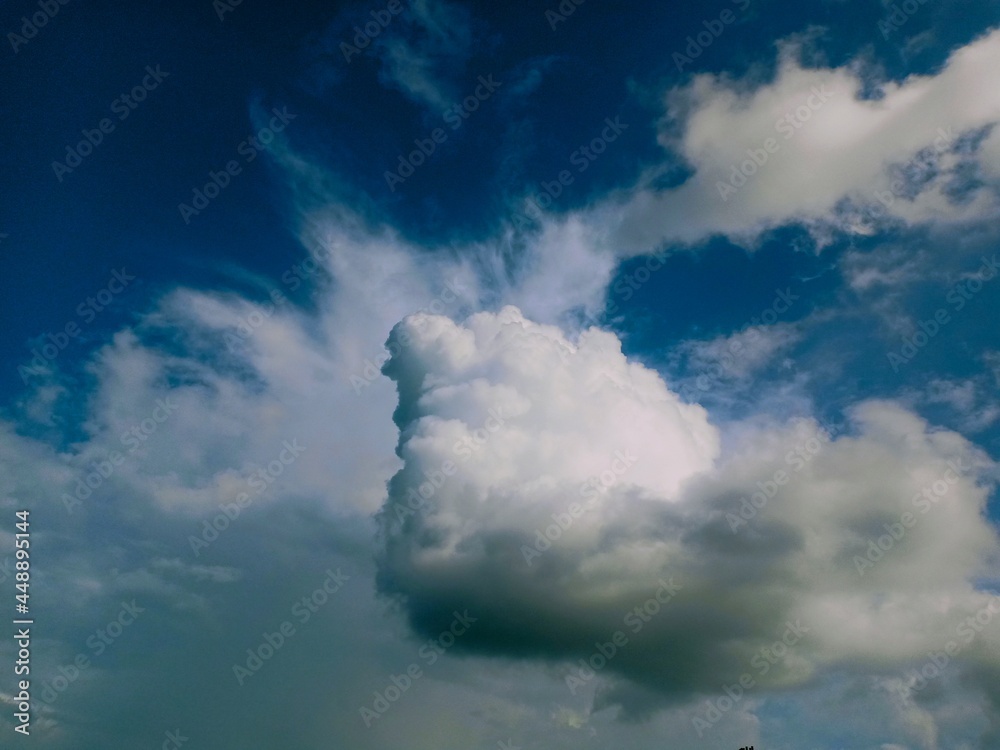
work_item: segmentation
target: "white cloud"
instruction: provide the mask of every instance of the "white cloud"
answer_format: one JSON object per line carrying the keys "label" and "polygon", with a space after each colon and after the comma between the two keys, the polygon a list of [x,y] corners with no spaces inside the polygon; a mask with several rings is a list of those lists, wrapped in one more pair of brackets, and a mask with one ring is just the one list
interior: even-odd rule
{"label": "white cloud", "polygon": [[[718,691],[725,676],[739,677],[759,648],[781,637],[787,622],[800,620],[810,629],[782,669],[758,680],[766,687],[804,685],[829,670],[848,668],[868,675],[897,671],[953,638],[957,622],[998,598],[973,587],[1000,546],[983,510],[995,467],[988,457],[955,432],[937,430],[895,403],[870,401],[851,410],[852,433],[831,438],[809,421],[744,429],[726,458],[718,459],[719,434],[699,406],[685,407],[654,373],[623,358],[614,335],[592,329],[569,343],[554,329],[533,325],[509,309],[501,316],[480,312],[461,325],[439,317],[411,316],[393,330],[393,340],[410,339],[386,369],[401,393],[396,416],[404,466],[394,478],[381,516],[386,545],[380,561],[385,589],[403,594],[416,628],[431,630],[452,610],[468,607],[491,625],[466,638],[485,652],[576,659],[623,625],[623,616],[673,575],[684,588],[608,669],[668,695]],[[906,511],[917,520],[872,566],[857,564]],[[986,634],[962,656],[965,663],[997,666],[995,633]],[[618,451],[633,460],[589,499],[586,482],[608,468]],[[740,503],[758,490],[772,495],[760,511]],[[627,687],[601,699],[630,706]],[[466,456],[459,447],[479,430],[482,441]],[[492,408],[505,419],[495,430],[486,421]],[[430,499],[411,501],[422,484]],[[574,502],[585,509],[568,522]],[[538,536],[547,532],[552,539],[551,550]]]}
{"label": "white cloud", "polygon": [[914,400],[930,404],[943,404],[949,408],[963,432],[973,434],[984,430],[1000,419],[1000,402],[995,397],[993,388],[986,376],[962,379],[932,378],[921,392],[915,395]]}
{"label": "white cloud", "polygon": [[702,371],[733,378],[745,378],[774,361],[777,355],[786,351],[801,339],[801,333],[795,324],[779,323],[769,326],[760,325],[750,326],[728,335],[722,335],[709,340],[690,340],[683,342],[679,349],[689,357],[688,366],[697,372]]}
{"label": "white cloud", "polygon": [[906,250],[898,246],[884,246],[873,252],[865,253],[857,251],[847,251],[840,260],[843,273],[851,289],[859,293],[872,292],[881,296],[892,295],[900,287],[923,277],[927,269],[922,267],[926,260],[920,251]]}
{"label": "white cloud", "polygon": [[[679,154],[697,171],[679,187],[658,192],[645,188],[593,209],[593,222],[600,226],[617,226],[607,245],[625,255],[652,251],[664,242],[697,243],[716,233],[751,242],[763,230],[791,222],[804,222],[824,237],[824,224],[869,234],[868,226],[879,221],[868,208],[880,209],[877,193],[891,204],[886,216],[911,224],[931,222],[949,223],[995,216],[996,196],[986,188],[961,205],[949,199],[946,189],[960,156],[953,152],[962,135],[1000,121],[1000,95],[993,84],[994,72],[1000,64],[1000,31],[995,31],[954,52],[941,72],[880,84],[878,98],[857,98],[865,84],[851,66],[805,68],[797,61],[798,43],[782,45],[775,79],[765,84],[735,80],[725,75],[699,74],[687,85],[670,92],[661,143]],[[975,158],[995,175],[1000,163],[1000,140],[995,131]],[[732,175],[746,162],[747,178]]]}

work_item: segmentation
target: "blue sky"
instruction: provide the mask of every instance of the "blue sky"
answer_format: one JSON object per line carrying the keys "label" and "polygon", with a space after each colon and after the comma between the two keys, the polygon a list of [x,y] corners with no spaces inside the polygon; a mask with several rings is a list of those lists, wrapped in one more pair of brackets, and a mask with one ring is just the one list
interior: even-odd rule
{"label": "blue sky", "polygon": [[[280,5],[187,2],[128,7],[55,1],[4,6],[0,246],[8,282],[0,299],[1,590],[14,607],[15,511],[32,510],[32,735],[17,733],[14,666],[0,676],[2,742],[49,748],[182,747],[547,747],[996,748],[1000,742],[998,467],[1000,456],[1000,270],[998,266],[1000,5],[994,2],[778,2],[497,4],[440,0]],[[588,679],[578,671],[622,632],[613,654]],[[253,670],[261,642],[275,652]],[[66,677],[81,653],[89,665]]]}

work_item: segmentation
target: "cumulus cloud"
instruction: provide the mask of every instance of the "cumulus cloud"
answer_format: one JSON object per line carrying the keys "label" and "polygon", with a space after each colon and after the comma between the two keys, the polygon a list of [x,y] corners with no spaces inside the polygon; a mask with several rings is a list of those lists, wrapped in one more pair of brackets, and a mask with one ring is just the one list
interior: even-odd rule
{"label": "cumulus cloud", "polygon": [[[776,76],[767,83],[706,73],[669,92],[660,143],[685,160],[694,170],[693,176],[676,188],[661,190],[644,187],[595,209],[595,225],[619,227],[611,234],[610,247],[626,255],[652,251],[663,243],[697,243],[716,233],[751,242],[762,231],[793,221],[811,226],[817,237],[828,237],[830,228],[868,235],[887,222],[946,224],[995,216],[999,142],[994,126],[1000,119],[1000,96],[991,80],[1000,60],[1000,31],[994,31],[952,53],[944,69],[932,75],[912,75],[901,81],[866,81],[855,63],[836,68],[804,66],[800,59],[801,41],[781,43]],[[981,164],[985,180],[968,183],[962,165]]]}
{"label": "cumulus cloud", "polygon": [[[384,591],[403,595],[412,624],[421,632],[435,632],[458,608],[477,613],[484,623],[462,640],[462,648],[494,654],[565,660],[588,656],[619,629],[630,637],[606,671],[628,679],[600,700],[643,712],[631,683],[678,700],[720,691],[723,682],[749,670],[755,655],[797,623],[807,630],[782,667],[759,678],[768,687],[809,684],[831,669],[891,674],[946,643],[960,620],[1000,601],[974,585],[1000,549],[983,509],[996,468],[987,456],[957,433],[935,429],[900,405],[879,400],[860,403],[850,412],[851,432],[832,436],[810,420],[743,429],[728,451],[720,452],[720,431],[699,407],[682,403],[653,371],[625,359],[613,334],[587,330],[575,342],[508,309],[499,314],[479,313],[459,325],[443,317],[412,315],[395,327],[389,341],[407,342],[384,368],[398,387],[399,454],[405,465],[393,478],[380,517],[383,535],[379,580]],[[673,581],[680,592],[633,633],[627,615]],[[996,665],[997,632],[990,630],[961,654],[967,664]],[[907,511],[917,520],[897,539],[885,536]]]}

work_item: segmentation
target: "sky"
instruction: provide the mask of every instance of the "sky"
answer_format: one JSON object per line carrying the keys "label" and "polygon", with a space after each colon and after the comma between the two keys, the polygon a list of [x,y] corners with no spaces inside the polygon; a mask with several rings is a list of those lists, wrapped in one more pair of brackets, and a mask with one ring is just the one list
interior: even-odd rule
{"label": "sky", "polygon": [[990,0],[649,3],[584,0],[504,3],[416,0],[279,4],[248,0],[123,4],[11,0],[0,11],[0,156],[5,198],[0,204],[0,597],[12,637],[0,640],[0,745],[6,748],[527,749],[995,750],[1000,747],[1000,221],[1000,3]]}

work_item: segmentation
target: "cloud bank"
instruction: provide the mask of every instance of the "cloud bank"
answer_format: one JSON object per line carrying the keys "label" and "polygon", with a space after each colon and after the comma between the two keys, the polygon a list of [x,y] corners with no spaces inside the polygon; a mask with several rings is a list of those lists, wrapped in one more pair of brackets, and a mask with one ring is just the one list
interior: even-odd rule
{"label": "cloud bank", "polygon": [[[720,453],[721,435],[700,407],[683,403],[655,373],[623,356],[615,335],[592,328],[573,343],[552,327],[535,325],[509,307],[498,314],[478,313],[459,325],[443,317],[412,315],[396,326],[388,342],[400,344],[384,371],[397,383],[400,471],[390,480],[388,501],[379,514],[385,543],[379,560],[381,589],[402,595],[412,623],[419,632],[437,632],[456,609],[478,613],[484,623],[464,637],[461,648],[499,656],[566,660],[587,659],[620,629],[630,637],[606,667],[609,673],[680,702],[722,690],[792,626],[803,632],[781,669],[760,675],[756,684],[774,688],[802,686],[840,669],[889,676],[943,648],[959,622],[1000,601],[974,584],[995,568],[999,538],[983,512],[998,467],[960,434],[936,429],[893,402],[864,401],[850,411],[850,431],[832,435],[810,419],[744,429]],[[1000,668],[995,627],[972,640],[960,657],[970,672]],[[621,686],[600,699],[641,714],[647,704]],[[637,611],[665,585],[679,588],[667,605]]]}

